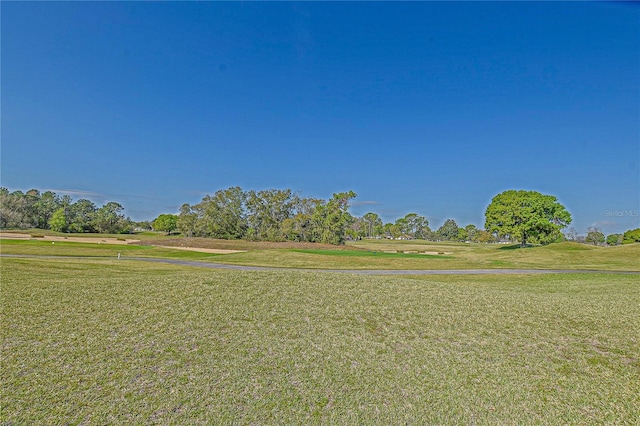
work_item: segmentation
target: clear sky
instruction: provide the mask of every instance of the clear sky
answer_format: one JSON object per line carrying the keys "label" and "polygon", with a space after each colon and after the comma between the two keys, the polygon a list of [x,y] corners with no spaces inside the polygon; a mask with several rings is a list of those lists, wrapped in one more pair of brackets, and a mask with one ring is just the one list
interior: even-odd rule
{"label": "clear sky", "polygon": [[161,213],[176,213],[182,203],[198,204],[203,196],[234,185],[249,189],[289,188],[307,197],[330,198],[333,192],[353,190],[358,194],[351,211],[358,216],[372,210],[389,222],[411,212],[426,216],[434,230],[450,217],[460,224],[484,225],[484,212],[492,197],[505,189],[525,189],[555,195],[573,215],[575,230],[584,234],[589,225],[599,226],[606,234],[640,227],[640,8],[625,3],[549,2],[315,2],[311,3],[265,2],[1,2],[1,185],[11,190],[35,188],[90,199],[100,205],[107,201],[119,201],[133,220],[151,220]]}

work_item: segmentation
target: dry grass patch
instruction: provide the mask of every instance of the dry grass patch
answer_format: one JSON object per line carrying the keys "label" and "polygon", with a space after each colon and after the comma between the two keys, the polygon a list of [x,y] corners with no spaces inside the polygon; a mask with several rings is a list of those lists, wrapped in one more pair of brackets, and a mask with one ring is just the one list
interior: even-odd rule
{"label": "dry grass patch", "polygon": [[83,260],[53,261],[2,258],[2,402],[0,424],[81,424],[85,423],[238,424],[513,424],[634,423],[640,416],[640,291],[636,277],[581,274],[509,277],[446,277],[413,279],[304,272],[249,272],[204,270],[134,262]]}

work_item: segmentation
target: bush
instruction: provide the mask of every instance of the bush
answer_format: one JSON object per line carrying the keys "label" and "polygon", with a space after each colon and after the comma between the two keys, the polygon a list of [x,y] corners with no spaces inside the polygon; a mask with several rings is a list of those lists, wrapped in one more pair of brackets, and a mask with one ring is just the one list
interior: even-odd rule
{"label": "bush", "polygon": [[636,229],[626,231],[623,235],[623,244],[635,243],[640,242],[640,228],[636,228]]}
{"label": "bush", "polygon": [[611,234],[606,237],[606,244],[610,246],[618,245],[622,244],[623,239],[623,235],[621,234]]}

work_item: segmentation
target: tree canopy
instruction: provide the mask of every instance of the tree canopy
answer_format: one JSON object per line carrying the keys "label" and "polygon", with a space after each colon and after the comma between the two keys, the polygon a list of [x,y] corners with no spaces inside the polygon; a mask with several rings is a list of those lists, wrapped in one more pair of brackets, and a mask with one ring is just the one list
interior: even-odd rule
{"label": "tree canopy", "polygon": [[177,216],[172,214],[160,214],[152,223],[153,229],[156,231],[166,232],[168,235],[177,228]]}
{"label": "tree canopy", "polygon": [[318,203],[312,217],[312,221],[315,225],[314,241],[329,244],[343,244],[345,240],[346,231],[353,218],[348,212],[349,204],[350,200],[356,197],[356,193],[352,191],[335,193],[329,201],[325,203]]}
{"label": "tree canopy", "polygon": [[594,227],[590,227],[588,230],[587,237],[586,235],[585,241],[588,243],[596,245],[605,243],[605,236],[598,228]]}
{"label": "tree canopy", "polygon": [[549,195],[544,195],[536,191],[514,190],[507,190],[495,196],[487,208],[485,214],[485,229],[499,237],[509,236],[517,238],[523,247],[530,241],[544,244],[561,240],[562,236],[560,230],[570,224],[572,219],[570,214],[563,205],[558,202],[556,197]]}
{"label": "tree canopy", "polygon": [[640,242],[640,228],[636,228],[636,229],[626,231],[623,235],[623,244],[636,243]]}
{"label": "tree canopy", "polygon": [[[328,200],[305,198],[290,189],[244,190],[238,186],[216,191],[213,195],[206,195],[198,205],[183,204],[177,214],[161,214],[152,222],[133,222],[123,214],[124,207],[115,201],[108,202],[101,207],[86,199],[73,201],[69,195],[60,196],[51,191],[30,190],[25,192],[19,190],[11,192],[6,188],[0,188],[0,229],[15,228],[38,228],[70,233],[129,233],[136,229],[153,229],[170,233],[177,229],[185,237],[195,237],[273,241],[317,242],[342,245],[347,239],[375,238],[442,240],[487,243],[500,240],[519,241],[523,247],[528,243],[545,244],[565,239],[560,231],[572,222],[572,216],[555,197],[533,191],[513,190],[504,191],[494,197],[485,212],[485,229],[479,229],[474,225],[460,226],[452,219],[447,219],[435,232],[430,229],[428,218],[417,213],[409,213],[391,223],[384,223],[377,213],[369,212],[358,218],[350,212],[350,201],[357,196],[353,191],[336,193]],[[600,230],[590,229],[585,238],[570,228],[566,238],[573,241],[612,245],[640,242],[640,228],[605,237]]]}
{"label": "tree canopy", "polygon": [[272,189],[257,191],[244,191],[239,187],[232,187],[227,189],[216,191],[214,195],[206,195],[199,204],[192,206],[185,204],[181,206],[176,225],[178,230],[188,236],[228,239],[245,239],[250,240],[320,242],[334,244],[343,244],[351,230],[349,226],[354,223],[355,218],[348,212],[350,200],[357,195],[352,191],[334,194],[332,198],[327,201],[311,198],[303,198],[289,190]]}
{"label": "tree canopy", "polygon": [[401,235],[413,238],[423,239],[430,231],[428,226],[429,222],[424,216],[421,216],[416,213],[410,213],[399,219],[395,222],[397,232]]}
{"label": "tree canopy", "polygon": [[66,195],[61,197],[49,190],[42,193],[36,189],[31,189],[25,193],[19,190],[11,192],[6,188],[0,188],[0,228],[30,228],[49,229],[60,232],[82,233],[87,232],[121,233],[132,232],[132,221],[121,213],[124,208],[119,203],[109,202],[99,208],[91,201],[84,199],[73,202],[70,196]]}
{"label": "tree canopy", "polygon": [[612,246],[618,245],[622,244],[623,240],[623,234],[619,234],[617,233],[615,234],[611,234],[606,237],[606,244]]}
{"label": "tree canopy", "polygon": [[454,241],[458,239],[459,235],[459,228],[456,222],[452,219],[447,219],[444,223],[436,232],[439,238],[446,241]]}

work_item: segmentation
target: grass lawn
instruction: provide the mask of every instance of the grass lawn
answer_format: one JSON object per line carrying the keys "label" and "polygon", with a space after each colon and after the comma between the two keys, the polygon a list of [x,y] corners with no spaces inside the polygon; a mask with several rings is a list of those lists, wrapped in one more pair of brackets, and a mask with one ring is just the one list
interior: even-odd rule
{"label": "grass lawn", "polygon": [[[0,241],[0,252],[6,254],[116,257],[118,253],[126,257],[159,257],[207,261],[226,264],[290,268],[323,269],[433,269],[551,269],[640,271],[640,243],[611,247],[598,247],[582,244],[567,242],[535,247],[520,248],[512,245],[447,243],[435,243],[419,240],[407,241],[367,240],[350,242],[345,246],[331,246],[308,243],[273,243],[161,237],[154,239],[147,239],[135,244],[115,245],[58,241],[53,244],[49,241],[4,239]],[[158,245],[167,246],[247,250],[241,253],[225,254],[202,253],[162,247]]]}
{"label": "grass lawn", "polygon": [[312,272],[207,270],[141,262],[92,259],[1,259],[2,334],[0,424],[314,424],[634,424],[640,416],[640,289],[637,276],[589,274],[418,277],[364,276]]}
{"label": "grass lawn", "polygon": [[611,247],[598,247],[569,242],[559,243],[543,246],[522,248],[512,245],[449,243],[434,243],[420,240],[406,241],[368,240],[349,242],[346,247],[320,247],[290,248],[285,244],[280,247],[277,243],[259,244],[239,241],[233,242],[215,240],[208,243],[210,247],[241,248],[249,251],[242,253],[230,254],[215,258],[214,262],[242,265],[277,267],[348,269],[491,269],[499,268],[526,269],[616,270],[623,271],[640,271],[640,244],[633,244]]}
{"label": "grass lawn", "polygon": [[451,258],[447,263],[460,265],[448,269],[481,268],[503,268],[566,269],[619,270],[640,271],[640,244],[632,244],[609,247],[601,247],[571,242],[554,243],[549,245],[521,248],[517,245],[481,244],[449,243],[451,242],[435,243],[418,240],[408,241],[365,240],[348,243],[352,247],[374,251],[393,250],[439,252],[444,253]]}
{"label": "grass lawn", "polygon": [[0,242],[0,253],[41,256],[97,257],[117,259],[119,253],[125,257],[156,257],[191,260],[217,260],[220,254],[204,253],[136,244],[132,245],[119,245],[57,241],[54,245],[50,242],[35,240],[17,240],[5,239]]}
{"label": "grass lawn", "polygon": [[[424,242],[407,245],[396,242],[389,243],[379,246],[369,241],[349,243],[347,250],[307,249],[259,249],[246,252],[226,255],[216,258],[214,262],[242,265],[281,267],[344,269],[493,269],[497,268],[528,269],[617,270],[640,271],[640,243],[615,247],[593,247],[582,244],[566,243],[554,244],[547,246],[514,249],[503,245],[465,244],[461,243],[441,244]],[[399,249],[403,253],[388,253]]]}

